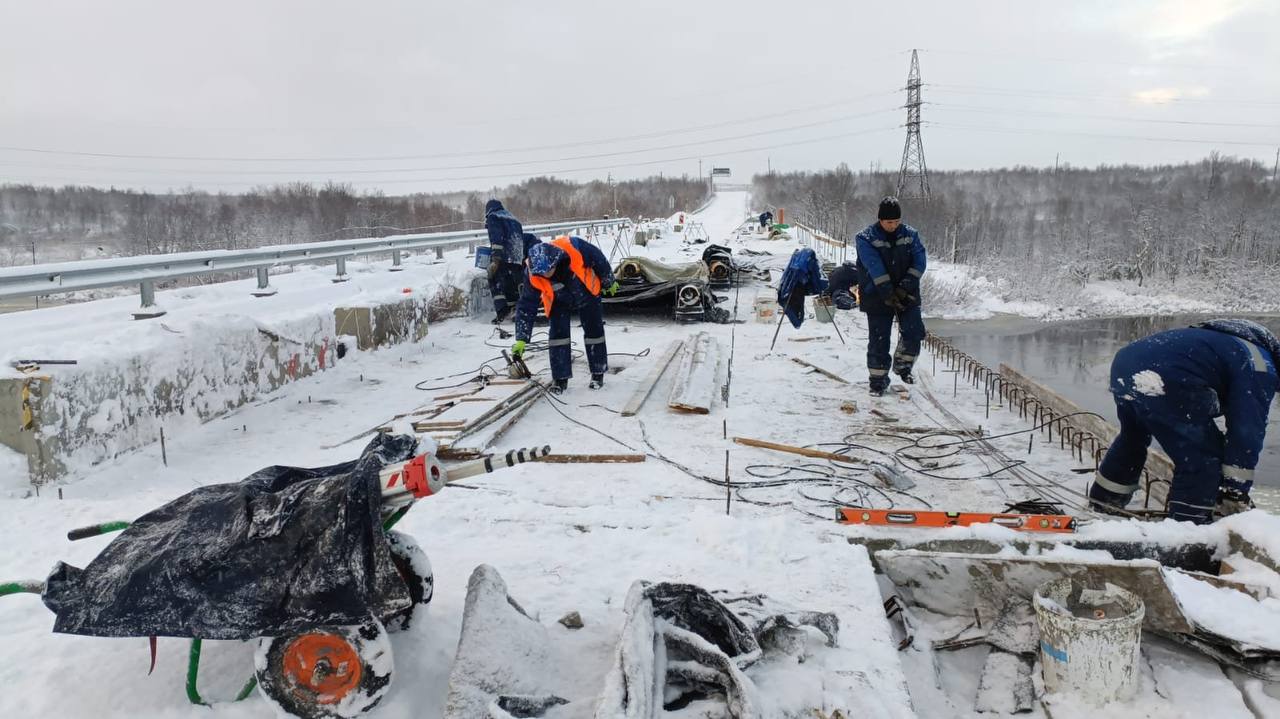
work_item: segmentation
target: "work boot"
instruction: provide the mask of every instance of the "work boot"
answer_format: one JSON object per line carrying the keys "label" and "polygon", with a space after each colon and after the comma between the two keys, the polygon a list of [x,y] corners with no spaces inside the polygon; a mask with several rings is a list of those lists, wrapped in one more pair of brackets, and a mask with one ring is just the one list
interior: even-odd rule
{"label": "work boot", "polygon": [[887,388],[879,386],[873,385],[869,389],[870,396],[875,397],[881,397],[885,395]]}
{"label": "work boot", "polygon": [[555,379],[549,390],[552,394],[559,395],[563,393],[567,389],[568,383],[568,379]]}
{"label": "work boot", "polygon": [[604,383],[604,374],[592,374],[591,380],[588,386],[590,390],[600,389]]}
{"label": "work boot", "polygon": [[910,385],[914,384],[915,382],[912,372],[908,371],[906,372],[899,373],[899,376],[904,383]]}
{"label": "work boot", "polygon": [[510,307],[504,307],[503,309],[496,312],[495,318],[491,321],[495,326],[503,323],[511,313]]}

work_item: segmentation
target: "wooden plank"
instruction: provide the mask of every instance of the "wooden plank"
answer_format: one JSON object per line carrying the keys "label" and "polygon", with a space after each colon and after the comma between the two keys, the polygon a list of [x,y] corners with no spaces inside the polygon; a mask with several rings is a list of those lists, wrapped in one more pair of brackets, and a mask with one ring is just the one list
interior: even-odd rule
{"label": "wooden plank", "polygon": [[627,417],[635,415],[651,393],[659,379],[683,345],[683,341],[678,340],[671,343],[667,350],[659,357],[631,398],[621,412],[621,416]]}
{"label": "wooden plank", "polygon": [[698,332],[687,341],[668,404],[672,409],[703,414],[709,413],[717,390],[716,377],[719,358],[719,345],[707,332]]}
{"label": "wooden plank", "polygon": [[525,385],[519,390],[505,398],[468,423],[459,433],[459,439],[491,423],[499,417],[517,408],[525,402],[533,400],[542,389],[536,382],[523,380],[515,383]]}
{"label": "wooden plank", "polygon": [[846,384],[850,384],[847,380],[829,371],[802,359],[793,357],[792,361],[801,365],[809,368],[825,376],[834,380]]}
{"label": "wooden plank", "polygon": [[822,459],[826,459],[849,464],[865,464],[865,461],[855,457],[801,447],[742,437],[734,437],[733,441],[739,444],[793,454]]}
{"label": "wooden plank", "polygon": [[642,454],[550,454],[533,460],[537,462],[554,463],[638,463],[646,461],[646,455]]}
{"label": "wooden plank", "polygon": [[[1086,412],[1080,406],[1048,387],[1006,364],[1000,364],[999,374],[1007,381],[1039,399],[1043,405],[1058,416]],[[1089,433],[1108,443],[1112,442],[1119,433],[1118,426],[1092,414],[1077,414],[1064,422]],[[1164,452],[1153,446],[1148,448],[1146,468],[1154,478],[1170,480],[1173,474],[1173,462]],[[1149,499],[1153,508],[1163,508],[1167,500],[1168,483],[1158,482],[1152,484]]]}

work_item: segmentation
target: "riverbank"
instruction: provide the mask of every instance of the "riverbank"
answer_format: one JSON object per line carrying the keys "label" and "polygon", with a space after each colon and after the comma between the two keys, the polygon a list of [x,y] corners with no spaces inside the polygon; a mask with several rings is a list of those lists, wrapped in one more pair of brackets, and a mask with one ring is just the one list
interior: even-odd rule
{"label": "riverbank", "polygon": [[931,262],[922,284],[926,317],[950,320],[985,320],[1000,315],[1012,315],[1045,321],[1057,321],[1126,316],[1162,316],[1196,314],[1280,314],[1280,284],[1258,272],[1242,272],[1227,282],[1201,277],[1185,278],[1175,283],[1129,280],[1092,280],[1083,283],[1071,277],[1068,267],[1052,272],[1037,271],[1034,275],[1002,275],[999,268],[986,269],[962,264]]}

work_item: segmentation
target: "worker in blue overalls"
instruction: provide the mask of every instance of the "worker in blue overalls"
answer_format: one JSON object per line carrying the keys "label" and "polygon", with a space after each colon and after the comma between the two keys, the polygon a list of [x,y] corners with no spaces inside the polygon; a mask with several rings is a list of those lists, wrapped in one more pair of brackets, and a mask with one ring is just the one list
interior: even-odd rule
{"label": "worker in blue overalls", "polygon": [[571,314],[576,310],[583,328],[585,352],[591,374],[590,389],[602,387],[608,367],[601,295],[615,295],[619,287],[607,258],[598,247],[578,237],[560,236],[551,241],[531,245],[525,263],[524,280],[515,315],[516,340],[511,354],[521,358],[531,337],[539,303],[543,307],[549,326],[548,346],[553,383],[551,391],[557,394],[565,390],[572,373],[570,326]]}
{"label": "worker in blue overalls", "polygon": [[[926,332],[921,313],[920,284],[927,265],[927,253],[917,230],[901,222],[902,212],[898,198],[888,196],[880,202],[876,221],[856,236],[857,258],[856,266],[859,274],[859,309],[867,315],[868,331],[867,365],[869,374],[869,391],[872,396],[882,396],[889,387],[891,369],[907,384],[914,383],[913,368]],[[898,322],[899,338],[891,360],[889,347],[895,316]]]}
{"label": "worker in blue overalls", "polygon": [[[1151,439],[1155,438],[1175,464],[1168,502],[1169,515],[1174,519],[1201,523],[1251,507],[1249,494],[1265,436],[1269,406],[1277,391],[1277,365],[1280,361],[1280,340],[1265,327],[1247,320],[1215,320],[1190,327],[1161,332],[1128,344],[1116,354],[1111,367],[1110,387],[1116,403],[1120,432],[1103,458],[1088,495],[1095,509],[1114,512],[1123,509],[1137,489]],[[1214,418],[1225,418],[1225,435]]]}

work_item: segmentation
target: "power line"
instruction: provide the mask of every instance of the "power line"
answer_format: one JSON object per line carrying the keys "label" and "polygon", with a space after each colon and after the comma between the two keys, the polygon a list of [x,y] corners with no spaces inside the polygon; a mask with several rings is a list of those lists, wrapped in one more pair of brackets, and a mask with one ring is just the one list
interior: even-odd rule
{"label": "power line", "polygon": [[928,126],[943,129],[959,129],[983,132],[1036,135],[1047,134],[1157,142],[1264,147],[1274,147],[1274,142],[1252,142],[1238,141],[1157,137],[1085,132],[1064,130],[978,126],[946,123],[928,122]]}
{"label": "power line", "polygon": [[928,54],[936,54],[994,58],[999,59],[1015,59],[1021,61],[1056,63],[1075,65],[1097,65],[1131,67],[1173,68],[1205,70],[1218,70],[1241,71],[1244,67],[1238,67],[1184,63],[1168,63],[1164,62],[1154,63],[1099,59],[1091,56],[1068,58],[1059,58],[1008,52],[921,48],[920,52]]}
{"label": "power line", "polygon": [[835,101],[787,109],[779,112],[700,125],[590,140],[544,145],[461,152],[410,155],[315,157],[238,157],[179,155],[133,154],[11,146],[0,146],[0,150],[17,152],[117,159],[230,162],[366,162],[441,159],[497,154],[516,154],[631,141],[698,132],[792,116],[798,113],[829,109],[871,98],[898,94],[900,88],[850,97]]}
{"label": "power line", "polygon": [[945,110],[964,112],[1033,116],[1109,120],[1114,121],[1195,126],[1209,126],[1274,129],[1280,128],[1280,124],[1200,121],[1142,118],[1105,115],[1012,109],[949,103],[926,102],[926,104]]}
{"label": "power line", "polygon": [[[378,185],[469,181],[474,180],[508,180],[606,170],[615,170],[619,168],[640,167],[700,159],[704,155],[694,155],[586,167],[564,168],[528,173],[512,173],[493,175],[423,178],[404,178],[358,181],[343,184],[373,184]],[[895,130],[901,126],[890,126],[864,129],[807,139],[769,145],[716,152],[717,157],[731,156],[844,139],[852,137]],[[254,187],[264,185],[259,182],[201,182],[200,186],[223,187]],[[91,182],[97,185],[115,185],[117,180],[59,178],[42,178],[46,181],[79,182]]]}
{"label": "power line", "polygon": [[0,165],[18,167],[83,170],[103,170],[128,173],[146,173],[160,175],[248,175],[298,177],[304,175],[367,175],[374,174],[431,172],[526,166],[642,154],[650,152],[697,147],[812,128],[897,111],[901,108],[892,107],[779,128],[758,131],[731,136],[629,150],[552,158],[432,167],[367,169],[329,169],[298,171],[294,170],[245,170],[166,168],[146,168],[45,164],[33,165],[0,160]]}
{"label": "power line", "polygon": [[[1005,88],[941,83],[929,83],[929,87],[936,92],[956,94],[980,94],[1020,97],[1028,97],[1039,96],[1059,99],[1100,100],[1116,100],[1130,102],[1136,99],[1132,96],[1101,95],[1084,93],[1062,92],[1032,89]],[[1280,101],[1189,98],[1176,97],[1149,101],[1145,104],[1191,103],[1196,104],[1257,106],[1262,107],[1280,107]]]}

